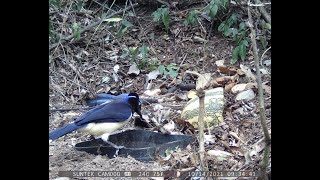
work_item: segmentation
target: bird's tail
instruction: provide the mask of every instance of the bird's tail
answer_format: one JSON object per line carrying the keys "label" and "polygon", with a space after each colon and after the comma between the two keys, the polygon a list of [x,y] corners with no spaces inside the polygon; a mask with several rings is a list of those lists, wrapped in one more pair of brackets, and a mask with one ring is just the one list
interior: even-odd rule
{"label": "bird's tail", "polygon": [[79,128],[79,126],[75,125],[77,124],[71,123],[65,126],[52,131],[49,134],[49,140],[53,140],[52,141],[57,139],[62,136],[71,132]]}

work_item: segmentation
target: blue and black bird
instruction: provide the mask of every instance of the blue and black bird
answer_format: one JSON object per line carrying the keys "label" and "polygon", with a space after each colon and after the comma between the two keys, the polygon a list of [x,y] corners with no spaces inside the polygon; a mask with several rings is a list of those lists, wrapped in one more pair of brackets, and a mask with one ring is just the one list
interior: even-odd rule
{"label": "blue and black bird", "polygon": [[92,135],[96,138],[101,138],[105,142],[109,144],[118,149],[122,148],[108,141],[109,135],[116,130],[122,127],[131,119],[132,115],[136,112],[142,120],[141,107],[141,103],[139,97],[136,93],[131,93],[112,100],[114,101],[104,103],[94,108],[83,114],[78,118],[74,121],[65,126],[52,131],[49,134],[49,142],[58,139],[58,138],[76,130],[81,132],[85,132]]}

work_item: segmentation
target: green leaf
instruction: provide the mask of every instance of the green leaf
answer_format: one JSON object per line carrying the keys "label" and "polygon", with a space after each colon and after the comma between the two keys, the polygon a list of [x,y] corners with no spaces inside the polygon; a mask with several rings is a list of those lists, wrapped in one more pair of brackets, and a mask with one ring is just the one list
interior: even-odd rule
{"label": "green leaf", "polygon": [[159,63],[158,59],[156,58],[151,58],[150,63],[150,70],[152,71],[156,69],[156,67]]}
{"label": "green leaf", "polygon": [[231,37],[235,37],[238,33],[238,30],[235,28],[230,28],[232,33]]}
{"label": "green leaf", "polygon": [[246,46],[247,48],[249,45],[247,40],[242,40],[241,43],[242,44]]}
{"label": "green leaf", "polygon": [[60,5],[60,0],[49,0],[49,5],[56,6],[54,7],[60,8],[61,4]]}
{"label": "green leaf", "polygon": [[219,0],[212,0],[215,2],[213,3],[219,6],[221,5],[221,1]]}
{"label": "green leaf", "polygon": [[236,22],[237,21],[237,17],[235,13],[233,13],[230,18],[231,18],[231,20],[232,22]]}
{"label": "green leaf", "polygon": [[215,3],[210,9],[209,17],[210,16],[212,18],[214,18],[217,13],[218,9],[218,7]]}
{"label": "green leaf", "polygon": [[229,0],[222,0],[222,6],[225,10],[226,9],[229,2]]}
{"label": "green leaf", "polygon": [[144,44],[140,49],[141,55],[142,55],[142,59],[145,60],[146,57],[149,50],[148,49]]}
{"label": "green leaf", "polygon": [[245,27],[245,23],[243,22],[242,21],[239,25],[239,31],[243,30]]}
{"label": "green leaf", "polygon": [[267,23],[265,23],[264,26],[266,29],[271,30],[271,24]]}
{"label": "green leaf", "polygon": [[232,59],[231,64],[233,64],[237,62],[239,54],[239,46],[237,46],[233,51],[232,55]]}
{"label": "green leaf", "polygon": [[124,28],[120,28],[117,34],[118,35],[120,36],[124,34],[128,29],[128,27],[122,27]]}
{"label": "green leaf", "polygon": [[131,56],[131,64],[133,61],[134,63],[138,54],[138,50],[140,50],[136,47],[131,47],[133,48],[129,48]]}
{"label": "green leaf", "polygon": [[129,53],[127,52],[125,53],[124,53],[119,57],[122,59],[127,58],[125,57],[129,56]]}
{"label": "green leaf", "polygon": [[218,29],[218,31],[222,32],[225,26],[225,23],[222,22],[219,26]]}
{"label": "green leaf", "polygon": [[162,12],[162,8],[158,8],[155,12],[152,13],[154,23],[155,22],[159,22],[161,18],[162,15],[161,10]]}
{"label": "green leaf", "polygon": [[239,48],[239,55],[242,61],[243,59],[244,61],[246,54],[246,48],[244,44],[240,44],[242,45],[238,46]]}
{"label": "green leaf", "polygon": [[170,69],[168,74],[170,74],[168,75],[172,78],[175,78],[178,74],[177,70],[171,69]]}
{"label": "green leaf", "polygon": [[76,9],[79,13],[82,8],[84,4],[84,2],[85,1],[79,0],[76,5]]}
{"label": "green leaf", "polygon": [[169,72],[168,73],[171,78],[175,78],[178,74],[178,72],[177,72],[179,68],[175,65],[173,64],[171,64],[167,66],[167,68]]}
{"label": "green leaf", "polygon": [[260,36],[259,39],[264,49],[268,48],[267,47],[268,42],[267,41],[265,36],[263,35],[264,36]]}
{"label": "green leaf", "polygon": [[168,34],[169,24],[169,19],[170,21],[169,16],[168,8],[165,8],[163,11],[162,16],[162,20],[164,25],[167,32]]}
{"label": "green leaf", "polygon": [[105,22],[118,22],[124,19],[120,18],[116,18],[118,17],[114,18],[109,18],[102,20]]}
{"label": "green leaf", "polygon": [[227,28],[224,32],[225,37],[226,36],[228,36],[232,33],[232,29],[231,28]]}
{"label": "green leaf", "polygon": [[122,36],[128,29],[129,27],[133,26],[129,21],[125,20],[123,20],[122,22],[121,20],[121,25],[117,33],[118,36]]}
{"label": "green leaf", "polygon": [[72,27],[73,37],[77,40],[81,39],[80,38],[80,29],[79,25],[75,22],[76,23],[73,23]]}
{"label": "green leaf", "polygon": [[159,73],[163,75],[165,74],[166,70],[165,66],[163,65],[159,65],[161,66],[158,66]]}
{"label": "green leaf", "polygon": [[185,25],[191,24],[193,26],[197,24],[197,11],[196,10],[192,10],[188,15],[185,21],[184,22]]}
{"label": "green leaf", "polygon": [[122,23],[121,24],[126,27],[132,27],[133,26],[132,23],[128,22],[130,21],[124,20],[120,22]]}
{"label": "green leaf", "polygon": [[141,69],[145,67],[147,63],[147,61],[146,60],[142,60],[138,62],[140,63],[138,65],[139,69]]}

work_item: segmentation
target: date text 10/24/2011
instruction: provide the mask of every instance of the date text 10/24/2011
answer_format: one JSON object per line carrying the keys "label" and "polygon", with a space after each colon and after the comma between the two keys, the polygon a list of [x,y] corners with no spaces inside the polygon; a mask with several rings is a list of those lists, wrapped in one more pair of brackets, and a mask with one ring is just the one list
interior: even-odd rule
{"label": "date text 10/24/2011", "polygon": [[261,174],[260,173],[259,171],[189,171],[185,172],[181,171],[59,171],[57,176],[64,177],[163,177],[166,175],[170,174],[170,176],[175,177],[179,177],[183,174],[186,174],[187,176],[196,177],[257,177]]}

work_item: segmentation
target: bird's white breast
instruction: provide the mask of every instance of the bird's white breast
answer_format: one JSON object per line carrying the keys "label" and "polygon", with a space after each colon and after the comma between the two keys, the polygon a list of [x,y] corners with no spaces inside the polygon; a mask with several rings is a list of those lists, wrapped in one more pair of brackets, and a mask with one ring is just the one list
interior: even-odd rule
{"label": "bird's white breast", "polygon": [[[79,131],[84,132],[85,132],[92,135],[97,137],[102,135],[103,134],[107,133],[109,134],[122,127],[129,121],[127,119],[126,121],[114,123],[89,123],[86,127],[79,129]],[[130,116],[129,120],[131,118]]]}

